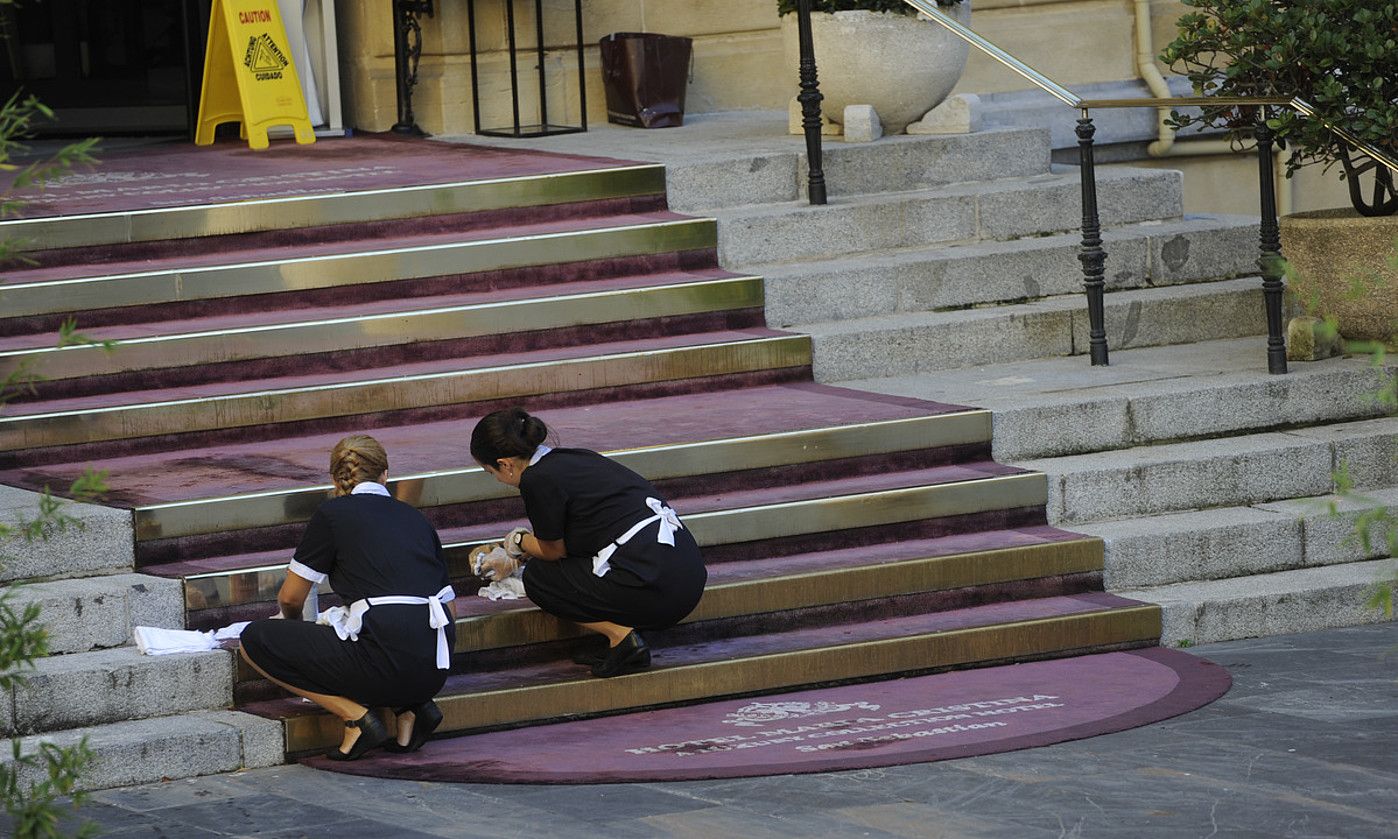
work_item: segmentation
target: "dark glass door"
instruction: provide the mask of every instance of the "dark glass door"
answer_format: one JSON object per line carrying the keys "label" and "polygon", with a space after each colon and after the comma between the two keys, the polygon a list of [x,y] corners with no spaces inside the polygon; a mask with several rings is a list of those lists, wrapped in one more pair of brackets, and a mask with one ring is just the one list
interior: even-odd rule
{"label": "dark glass door", "polygon": [[142,134],[188,132],[196,115],[198,90],[210,0],[26,0],[21,4],[0,6],[0,25],[3,29],[5,59],[0,74],[6,97],[18,89],[34,94],[55,111],[56,120],[40,129],[46,134]]}

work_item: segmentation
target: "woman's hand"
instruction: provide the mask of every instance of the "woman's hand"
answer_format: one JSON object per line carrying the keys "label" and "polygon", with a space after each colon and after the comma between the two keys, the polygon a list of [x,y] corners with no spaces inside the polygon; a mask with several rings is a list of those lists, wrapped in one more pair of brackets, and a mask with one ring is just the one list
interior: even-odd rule
{"label": "woman's hand", "polygon": [[471,552],[471,567],[474,574],[479,577],[488,581],[504,579],[510,576],[520,567],[521,563],[518,559],[509,556],[499,543],[479,546]]}

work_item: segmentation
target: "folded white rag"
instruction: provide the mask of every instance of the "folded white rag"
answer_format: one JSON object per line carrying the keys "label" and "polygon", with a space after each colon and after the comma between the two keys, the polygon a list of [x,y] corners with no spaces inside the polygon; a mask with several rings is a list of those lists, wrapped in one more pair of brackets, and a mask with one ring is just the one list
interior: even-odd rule
{"label": "folded white rag", "polygon": [[177,630],[143,626],[136,626],[133,631],[135,644],[143,655],[161,655],[185,652],[200,652],[216,649],[215,633],[184,630]]}
{"label": "folded white rag", "polygon": [[521,599],[526,595],[523,581],[521,577],[513,575],[504,579],[493,582],[478,590],[477,595],[494,601]]}

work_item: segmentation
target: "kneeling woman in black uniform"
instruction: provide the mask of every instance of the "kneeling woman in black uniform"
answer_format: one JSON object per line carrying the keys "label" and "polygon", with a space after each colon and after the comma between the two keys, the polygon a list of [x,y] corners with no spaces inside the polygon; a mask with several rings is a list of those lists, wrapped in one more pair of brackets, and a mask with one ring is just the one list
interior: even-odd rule
{"label": "kneeling woman in black uniform", "polygon": [[[378,745],[400,752],[416,751],[439,724],[443,716],[432,699],[446,681],[455,631],[450,610],[454,597],[437,532],[418,510],[391,497],[384,485],[389,464],[382,446],[370,436],[356,435],[341,440],[330,455],[335,497],[325,501],[311,517],[278,596],[283,619],[254,620],[241,634],[242,654],[252,667],[277,684],[341,717],[346,727],[342,745],[327,752],[332,759],[352,760]],[[340,619],[329,625],[299,620],[312,585],[327,580],[348,606],[332,612]],[[372,708],[381,706],[396,709],[397,743]]]}
{"label": "kneeling woman in black uniform", "polygon": [[523,577],[526,594],[540,609],[608,637],[609,651],[591,663],[594,676],[609,677],[644,668],[650,664],[650,652],[637,629],[663,629],[678,623],[698,605],[707,576],[696,541],[648,481],[629,469],[591,450],[543,446],[549,432],[544,423],[518,407],[486,415],[473,429],[471,456],[501,483],[519,488],[533,532],[518,527],[504,541],[510,559],[489,566],[483,577],[499,579],[526,560]]}

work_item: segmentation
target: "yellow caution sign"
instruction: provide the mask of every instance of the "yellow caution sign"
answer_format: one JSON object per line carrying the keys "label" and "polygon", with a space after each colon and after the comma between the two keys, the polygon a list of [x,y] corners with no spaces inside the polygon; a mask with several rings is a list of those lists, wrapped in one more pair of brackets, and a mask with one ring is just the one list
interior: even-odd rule
{"label": "yellow caution sign", "polygon": [[212,145],[216,126],[229,122],[241,122],[241,136],[247,139],[252,149],[266,149],[269,145],[267,131],[271,126],[288,125],[294,129],[296,143],[307,144],[315,141],[304,98],[275,0],[214,0],[207,46],[201,98],[195,140],[197,145]]}

